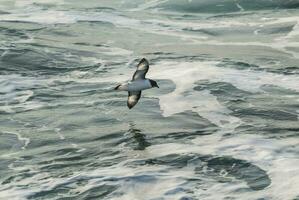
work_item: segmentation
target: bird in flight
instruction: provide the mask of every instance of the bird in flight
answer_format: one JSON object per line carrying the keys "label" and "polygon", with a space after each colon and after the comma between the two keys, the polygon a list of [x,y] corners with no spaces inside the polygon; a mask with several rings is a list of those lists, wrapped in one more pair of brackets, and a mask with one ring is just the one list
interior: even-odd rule
{"label": "bird in flight", "polygon": [[133,108],[137,103],[141,96],[141,91],[155,87],[159,88],[159,87],[156,81],[150,79],[146,79],[145,76],[149,69],[149,62],[144,58],[142,58],[138,65],[136,70],[133,76],[131,81],[127,83],[120,84],[114,88],[116,89],[114,90],[123,91],[128,91],[128,96],[127,105],[129,109]]}

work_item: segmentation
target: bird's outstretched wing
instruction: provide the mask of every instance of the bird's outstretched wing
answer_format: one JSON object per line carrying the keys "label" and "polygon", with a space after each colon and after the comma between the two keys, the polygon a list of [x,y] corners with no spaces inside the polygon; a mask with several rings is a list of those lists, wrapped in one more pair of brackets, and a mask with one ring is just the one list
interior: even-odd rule
{"label": "bird's outstretched wing", "polygon": [[143,57],[137,66],[137,69],[134,74],[132,80],[132,81],[140,79],[145,79],[145,76],[148,71],[149,67],[149,62],[144,58]]}
{"label": "bird's outstretched wing", "polygon": [[129,90],[128,95],[127,105],[129,109],[133,108],[137,103],[141,96],[141,91],[136,91],[132,92],[132,91],[130,92]]}

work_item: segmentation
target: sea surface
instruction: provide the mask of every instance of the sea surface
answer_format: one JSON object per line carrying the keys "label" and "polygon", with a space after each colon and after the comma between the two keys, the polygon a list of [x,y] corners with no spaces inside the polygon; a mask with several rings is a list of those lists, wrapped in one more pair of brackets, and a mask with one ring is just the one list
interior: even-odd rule
{"label": "sea surface", "polygon": [[[0,0],[0,200],[204,200],[299,200],[299,0],[84,0]],[[160,87],[144,91],[138,104],[131,111],[126,107],[127,93],[112,90],[117,84],[130,80],[139,61],[143,57],[149,59],[150,67],[147,77],[156,80]]]}

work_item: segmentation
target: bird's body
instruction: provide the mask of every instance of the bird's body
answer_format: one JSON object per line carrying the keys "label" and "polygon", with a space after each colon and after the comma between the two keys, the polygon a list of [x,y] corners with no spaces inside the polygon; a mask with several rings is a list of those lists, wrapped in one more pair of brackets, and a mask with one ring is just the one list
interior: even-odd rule
{"label": "bird's body", "polygon": [[121,84],[116,87],[115,86],[115,90],[124,91],[128,91],[128,96],[127,105],[130,109],[136,105],[141,96],[141,91],[155,87],[159,87],[156,82],[156,81],[150,79],[146,79],[145,76],[149,68],[149,63],[144,57],[139,63],[131,81],[130,82]]}
{"label": "bird's body", "polygon": [[134,92],[148,89],[152,88],[152,86],[149,80],[147,79],[143,79],[145,80],[139,80],[131,81],[127,83],[124,83],[120,85],[119,86],[117,90],[124,91],[130,91]]}

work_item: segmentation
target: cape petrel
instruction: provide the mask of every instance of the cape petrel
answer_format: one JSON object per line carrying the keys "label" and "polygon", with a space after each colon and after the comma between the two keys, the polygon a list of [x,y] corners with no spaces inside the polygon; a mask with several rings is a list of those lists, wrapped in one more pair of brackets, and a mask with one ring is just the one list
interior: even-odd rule
{"label": "cape petrel", "polygon": [[149,69],[149,63],[144,57],[139,63],[131,81],[127,83],[119,84],[116,88],[115,86],[115,90],[124,91],[128,91],[128,96],[127,105],[129,109],[133,108],[137,103],[141,96],[141,91],[155,87],[159,88],[159,87],[156,81],[150,79],[146,79],[145,76]]}

